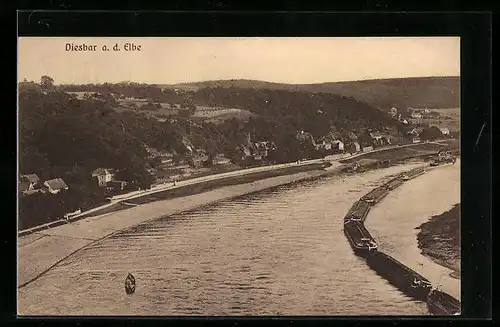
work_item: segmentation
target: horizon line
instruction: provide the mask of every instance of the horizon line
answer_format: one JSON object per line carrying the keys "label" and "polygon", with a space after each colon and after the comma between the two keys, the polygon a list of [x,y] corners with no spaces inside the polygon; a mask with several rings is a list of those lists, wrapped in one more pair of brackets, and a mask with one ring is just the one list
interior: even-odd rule
{"label": "horizon line", "polygon": [[[455,77],[460,78],[460,75],[429,75],[425,76],[417,76],[395,77],[374,78],[364,79],[333,81],[326,81],[310,83],[295,83],[276,81],[272,81],[256,79],[237,78],[223,79],[213,79],[171,83],[153,83],[133,81],[107,82],[91,83],[93,82],[67,83],[54,83],[54,85],[91,85],[114,84],[121,84],[126,83],[152,85],[166,85],[170,86],[195,84],[199,83],[220,82],[240,81],[259,82],[274,84],[293,85],[291,86],[314,85],[340,83],[375,81],[404,79],[427,78],[446,78]],[[37,82],[33,80],[27,82]],[[23,82],[21,79],[17,82]],[[45,74],[47,76],[51,75]]]}

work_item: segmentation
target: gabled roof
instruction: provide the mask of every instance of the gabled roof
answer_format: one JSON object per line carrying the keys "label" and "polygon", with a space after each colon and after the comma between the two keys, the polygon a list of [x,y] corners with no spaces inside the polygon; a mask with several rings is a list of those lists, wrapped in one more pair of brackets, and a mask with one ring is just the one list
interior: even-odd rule
{"label": "gabled roof", "polygon": [[26,175],[21,175],[21,178],[24,180],[26,180],[31,183],[36,183],[40,182],[40,178],[36,175],[38,174],[28,174]]}
{"label": "gabled roof", "polygon": [[54,190],[67,189],[68,187],[64,181],[60,178],[56,178],[56,179],[49,180],[44,183],[49,187]]}
{"label": "gabled roof", "polygon": [[104,168],[97,168],[92,172],[92,176],[100,176],[108,174],[110,174],[114,173],[114,169]]}

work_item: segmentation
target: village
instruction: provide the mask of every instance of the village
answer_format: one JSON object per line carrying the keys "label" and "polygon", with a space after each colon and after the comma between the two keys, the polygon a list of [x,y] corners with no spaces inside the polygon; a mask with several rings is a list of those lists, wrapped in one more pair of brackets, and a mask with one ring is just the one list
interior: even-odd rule
{"label": "village", "polygon": [[[240,157],[230,159],[223,152],[210,156],[205,149],[196,149],[187,139],[183,140],[187,154],[183,155],[153,148],[145,145],[149,161],[146,168],[149,174],[153,176],[155,181],[154,185],[169,183],[210,174],[240,169],[246,167],[262,166],[276,163],[272,158],[272,153],[277,150],[276,144],[272,140],[255,142],[252,139],[249,133],[245,143],[240,145],[236,150]],[[403,136],[394,128],[387,128],[381,131],[368,130],[364,135],[357,135],[353,132],[349,133],[348,139],[342,139],[338,133],[331,132],[320,138],[315,140],[310,132],[301,130],[296,132],[296,140],[304,148],[309,148],[314,150],[301,159],[317,159],[318,157],[344,153],[352,155],[369,152],[381,147],[394,146],[450,137],[450,129],[435,126],[423,127],[419,120],[426,115],[437,116],[428,110],[414,111],[407,117],[397,112],[397,108],[391,108],[390,115],[409,127]],[[28,196],[39,193],[57,194],[69,189],[62,176],[56,176],[52,179],[42,182],[35,172],[19,176],[19,193],[24,196]],[[133,190],[127,182],[116,178],[117,169],[112,167],[97,167],[89,177],[97,187],[102,188],[107,196],[111,196]],[[439,135],[424,136],[425,131],[433,127]]]}

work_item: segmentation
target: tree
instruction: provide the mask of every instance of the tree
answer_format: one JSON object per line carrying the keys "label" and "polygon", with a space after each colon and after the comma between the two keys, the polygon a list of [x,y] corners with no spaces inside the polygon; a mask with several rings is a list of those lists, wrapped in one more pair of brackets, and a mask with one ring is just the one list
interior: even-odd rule
{"label": "tree", "polygon": [[435,126],[431,126],[433,127],[426,128],[423,130],[419,136],[421,140],[427,140],[432,141],[443,136],[439,128]]}
{"label": "tree", "polygon": [[40,84],[43,89],[48,90],[53,89],[54,85],[54,79],[49,76],[45,75],[43,76],[42,76],[40,80]]}

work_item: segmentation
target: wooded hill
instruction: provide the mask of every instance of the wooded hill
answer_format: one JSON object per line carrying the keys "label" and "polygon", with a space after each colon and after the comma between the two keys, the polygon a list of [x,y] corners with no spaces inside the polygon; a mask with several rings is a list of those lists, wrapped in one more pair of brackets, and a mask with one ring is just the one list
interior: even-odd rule
{"label": "wooded hill", "polygon": [[382,79],[311,84],[284,84],[250,80],[225,80],[169,85],[161,85],[167,88],[194,91],[208,87],[212,88],[216,87],[231,88],[229,87],[311,92],[318,93],[332,93],[347,97],[351,97],[384,111],[388,111],[391,107],[402,108],[460,108],[460,77],[450,76],[452,77],[425,77]]}

